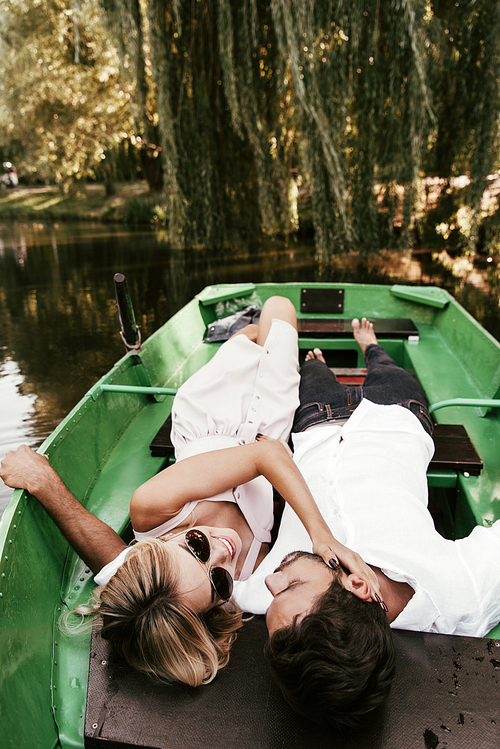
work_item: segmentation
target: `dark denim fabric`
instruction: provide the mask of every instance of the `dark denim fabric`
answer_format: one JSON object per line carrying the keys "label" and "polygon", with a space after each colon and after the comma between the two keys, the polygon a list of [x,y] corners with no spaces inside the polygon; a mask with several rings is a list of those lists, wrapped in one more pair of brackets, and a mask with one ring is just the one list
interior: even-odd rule
{"label": "dark denim fabric", "polygon": [[300,432],[311,426],[333,419],[340,420],[349,418],[364,397],[375,403],[385,405],[397,404],[409,409],[421,422],[425,430],[432,436],[433,425],[428,409],[428,402],[423,390],[415,378],[397,365],[381,346],[372,343],[365,351],[365,359],[367,367],[367,375],[363,386],[350,387],[339,383],[335,376],[325,364],[316,359],[311,359],[302,365],[299,395],[300,405],[296,412],[292,431]]}
{"label": "dark denim fabric", "polygon": [[232,315],[215,321],[207,326],[206,333],[203,342],[206,343],[227,341],[233,335],[247,325],[259,322],[261,310],[256,304],[250,304]]}

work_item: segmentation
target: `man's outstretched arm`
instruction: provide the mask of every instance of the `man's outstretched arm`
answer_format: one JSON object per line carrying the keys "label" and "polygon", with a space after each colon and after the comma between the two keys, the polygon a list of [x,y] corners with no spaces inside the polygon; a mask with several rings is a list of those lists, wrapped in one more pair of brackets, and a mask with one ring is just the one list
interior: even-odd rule
{"label": "man's outstretched arm", "polygon": [[23,444],[15,451],[9,451],[1,464],[0,477],[8,487],[26,490],[37,499],[74,549],[89,568],[95,573],[115,558],[126,547],[125,543],[113,529],[88,511],[71,493],[49,463],[48,459]]}

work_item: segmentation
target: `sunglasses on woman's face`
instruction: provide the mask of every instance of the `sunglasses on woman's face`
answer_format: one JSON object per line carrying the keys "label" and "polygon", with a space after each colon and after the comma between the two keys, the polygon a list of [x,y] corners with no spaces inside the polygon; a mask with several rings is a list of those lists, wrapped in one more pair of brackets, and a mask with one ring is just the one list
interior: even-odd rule
{"label": "sunglasses on woman's face", "polygon": [[231,597],[233,590],[233,579],[230,573],[225,569],[221,567],[208,567],[208,571],[205,565],[209,562],[211,555],[211,547],[209,539],[203,532],[197,529],[190,529],[185,534],[185,539],[186,545],[191,554],[203,565],[211,583],[213,589],[212,596],[212,603],[216,600],[215,594],[221,601],[227,601]]}

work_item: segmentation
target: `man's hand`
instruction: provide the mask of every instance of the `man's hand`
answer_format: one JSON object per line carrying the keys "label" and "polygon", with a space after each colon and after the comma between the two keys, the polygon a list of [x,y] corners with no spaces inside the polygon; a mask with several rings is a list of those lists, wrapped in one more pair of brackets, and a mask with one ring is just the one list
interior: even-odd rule
{"label": "man's hand", "polygon": [[30,448],[25,445],[21,445],[16,451],[9,451],[0,466],[0,477],[6,485],[12,488],[17,488],[24,489],[35,495],[51,479],[54,472],[50,466],[47,457],[35,452]]}
{"label": "man's hand", "polygon": [[126,544],[112,528],[92,514],[79,502],[67,488],[57,473],[50,465],[47,458],[34,451],[25,445],[21,445],[16,451],[10,451],[2,462],[0,470],[0,476],[6,485],[15,488],[25,489],[37,499],[71,545],[92,571],[97,572],[126,548]]}

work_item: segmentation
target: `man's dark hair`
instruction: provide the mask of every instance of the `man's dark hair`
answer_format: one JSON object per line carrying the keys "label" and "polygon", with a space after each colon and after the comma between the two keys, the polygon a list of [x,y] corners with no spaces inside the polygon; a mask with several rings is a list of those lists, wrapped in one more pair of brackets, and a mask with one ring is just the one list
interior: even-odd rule
{"label": "man's dark hair", "polygon": [[360,599],[342,586],[338,580],[334,580],[311,614],[283,629],[276,631],[265,646],[265,657],[286,699],[294,710],[321,725],[347,728],[360,725],[366,716],[386,701],[395,672],[395,645],[386,615],[378,604]]}

